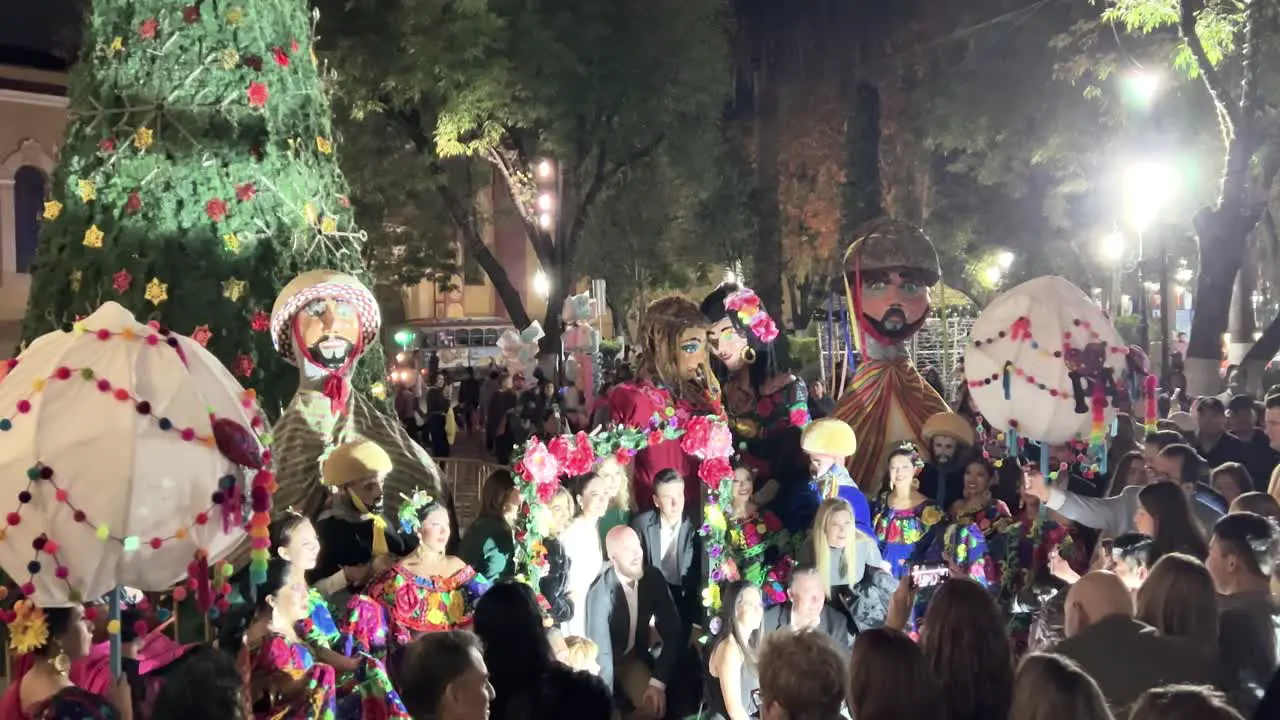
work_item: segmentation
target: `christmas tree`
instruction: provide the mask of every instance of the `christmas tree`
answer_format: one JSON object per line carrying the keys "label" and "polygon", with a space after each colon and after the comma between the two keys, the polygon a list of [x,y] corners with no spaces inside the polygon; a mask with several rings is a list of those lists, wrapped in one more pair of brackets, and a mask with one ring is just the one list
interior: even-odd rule
{"label": "christmas tree", "polygon": [[[119,301],[143,321],[151,320],[205,343],[274,415],[288,403],[297,386],[299,372],[274,353],[268,327],[272,305],[283,285],[303,271],[327,267],[368,280],[360,257],[364,237],[356,225],[336,158],[330,108],[312,45],[312,18],[305,0],[254,0],[175,2],[163,0],[95,1],[89,7],[83,49],[70,81],[70,122],[53,185],[53,199],[46,204],[24,332],[27,341],[56,328],[66,329],[107,300]],[[381,348],[370,348],[354,379],[357,389],[370,389],[385,371]]]}

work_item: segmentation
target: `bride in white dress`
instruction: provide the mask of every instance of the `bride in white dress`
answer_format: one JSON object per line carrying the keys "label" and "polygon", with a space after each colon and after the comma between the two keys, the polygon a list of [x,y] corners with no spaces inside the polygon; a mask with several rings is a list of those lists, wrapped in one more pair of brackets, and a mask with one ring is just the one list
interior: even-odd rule
{"label": "bride in white dress", "polygon": [[608,509],[610,499],[608,480],[593,473],[582,486],[577,497],[579,513],[558,536],[569,561],[567,591],[574,608],[573,616],[563,625],[564,636],[585,636],[586,618],[585,608],[588,589],[604,568],[604,555],[598,528],[599,521]]}

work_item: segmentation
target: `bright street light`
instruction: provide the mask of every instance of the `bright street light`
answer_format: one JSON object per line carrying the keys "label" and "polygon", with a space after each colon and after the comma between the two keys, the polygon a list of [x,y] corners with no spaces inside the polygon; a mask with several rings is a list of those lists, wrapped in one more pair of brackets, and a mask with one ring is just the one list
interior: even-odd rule
{"label": "bright street light", "polygon": [[994,287],[999,285],[1002,278],[1002,271],[998,264],[994,264],[986,267],[983,271],[983,278],[990,286]]}
{"label": "bright street light", "polygon": [[1187,267],[1180,267],[1175,273],[1175,279],[1180,283],[1186,284],[1193,278],[1193,271]]}
{"label": "bright street light", "polygon": [[544,271],[538,270],[533,277],[532,286],[535,293],[544,300],[549,296],[550,290],[550,280]]}
{"label": "bright street light", "polygon": [[539,225],[543,230],[547,230],[551,229],[553,222],[551,214],[547,212],[544,212],[539,215]]}
{"label": "bright street light", "polygon": [[554,172],[554,167],[551,161],[546,159],[544,159],[537,163],[536,169],[539,179],[546,180],[551,178]]}
{"label": "bright street light", "polygon": [[1011,266],[1015,258],[1014,253],[1010,251],[1006,250],[1000,252],[995,259],[996,265],[1003,271],[1008,270]]}
{"label": "bright street light", "polygon": [[1126,78],[1126,83],[1135,101],[1140,104],[1146,106],[1150,105],[1160,90],[1161,78],[1158,73],[1142,70],[1138,70],[1129,74]]}
{"label": "bright street light", "polygon": [[552,210],[554,203],[554,199],[550,193],[542,193],[537,200],[538,208],[543,211],[548,211]]}
{"label": "bright street light", "polygon": [[1123,236],[1118,232],[1113,232],[1101,238],[1099,242],[1098,249],[1099,256],[1101,260],[1109,264],[1115,264],[1121,261],[1124,255],[1125,249],[1125,244]]}
{"label": "bright street light", "polygon": [[1125,173],[1124,182],[1124,192],[1125,216],[1130,226],[1140,234],[1149,229],[1165,210],[1170,200],[1178,189],[1177,169],[1159,160],[1144,160],[1128,168]]}

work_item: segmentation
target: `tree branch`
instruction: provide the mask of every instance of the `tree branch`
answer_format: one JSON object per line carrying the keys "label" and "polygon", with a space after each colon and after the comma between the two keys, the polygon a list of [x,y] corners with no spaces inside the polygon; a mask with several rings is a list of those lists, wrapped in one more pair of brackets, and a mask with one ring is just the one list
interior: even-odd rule
{"label": "tree branch", "polygon": [[569,231],[564,238],[564,257],[573,258],[579,241],[585,227],[586,218],[602,192],[629,168],[651,156],[665,139],[665,133],[657,133],[651,141],[637,148],[620,161],[609,167],[603,149],[598,150],[596,166],[586,191],[579,202]]}
{"label": "tree branch", "polygon": [[1187,0],[1180,0],[1180,13],[1179,30],[1193,57],[1217,111],[1224,138],[1224,143],[1229,143],[1234,136],[1240,121],[1239,114],[1233,106],[1231,98],[1221,77],[1209,59],[1196,28],[1196,11],[1202,4]]}

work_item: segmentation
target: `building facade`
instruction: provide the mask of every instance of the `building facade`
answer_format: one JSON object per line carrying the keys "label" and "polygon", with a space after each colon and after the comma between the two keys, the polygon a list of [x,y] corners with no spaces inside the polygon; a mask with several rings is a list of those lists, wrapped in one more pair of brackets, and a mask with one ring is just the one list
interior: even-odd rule
{"label": "building facade", "polygon": [[39,221],[67,121],[66,73],[0,64],[0,358],[9,356],[20,340],[21,319],[25,313],[30,285],[30,269],[38,242]]}

